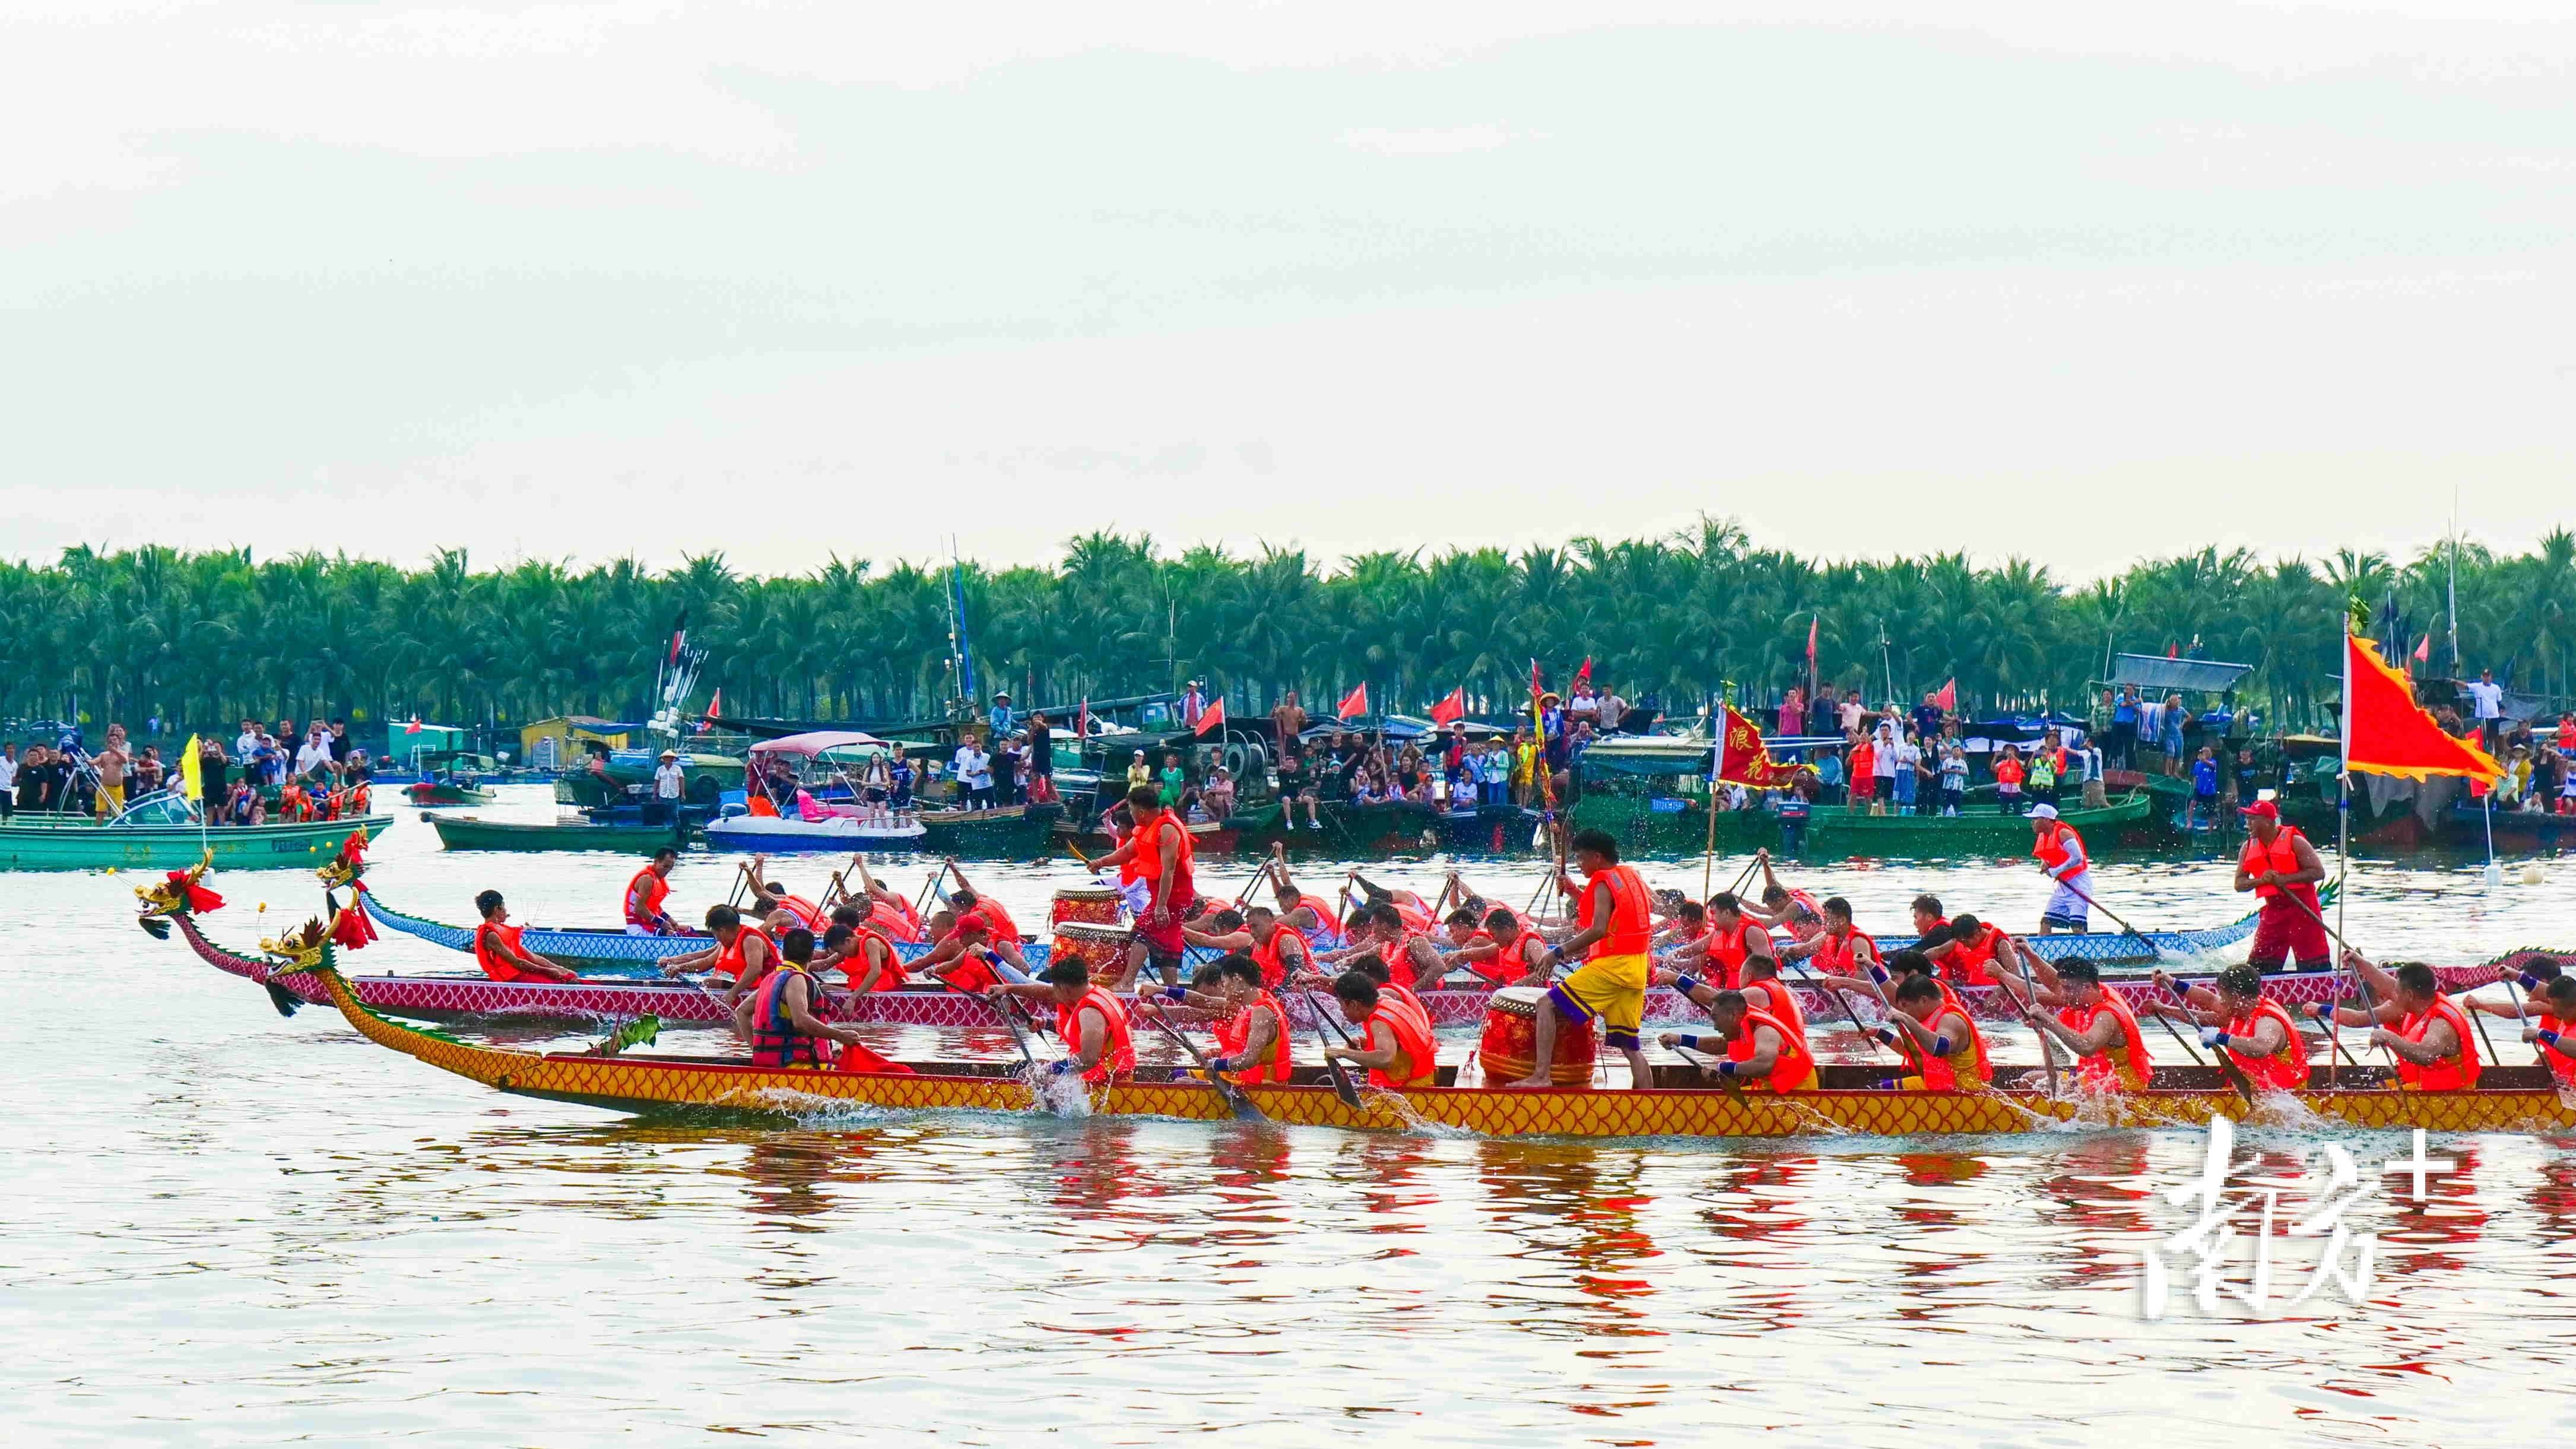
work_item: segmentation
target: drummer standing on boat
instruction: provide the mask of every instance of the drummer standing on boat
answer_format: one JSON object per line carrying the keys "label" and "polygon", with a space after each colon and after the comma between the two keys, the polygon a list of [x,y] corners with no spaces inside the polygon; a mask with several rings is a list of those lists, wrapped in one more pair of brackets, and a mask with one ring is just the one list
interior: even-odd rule
{"label": "drummer standing on boat", "polygon": [[1132,785],[1125,799],[1136,827],[1117,849],[1090,862],[1095,870],[1119,869],[1124,883],[1146,882],[1149,892],[1148,903],[1137,919],[1128,975],[1135,979],[1144,963],[1151,962],[1165,986],[1178,984],[1185,944],[1181,931],[1182,909],[1195,898],[1191,838],[1179,815],[1164,805],[1159,790],[1151,784]]}
{"label": "drummer standing on boat", "polygon": [[2317,851],[2297,828],[2283,824],[2274,801],[2260,800],[2240,810],[2249,831],[2234,878],[2234,890],[2254,892],[2261,906],[2248,961],[2259,972],[2277,972],[2291,958],[2302,971],[2326,968],[2332,961],[2316,886],[2327,874]]}
{"label": "drummer standing on boat", "polygon": [[2044,935],[2060,929],[2076,933],[2089,931],[2089,906],[2092,893],[2088,853],[2079,833],[2061,819],[2055,805],[2043,803],[2032,806],[2027,813],[2035,834],[2034,856],[2057,885],[2041,917],[2040,933]]}
{"label": "drummer standing on boat", "polygon": [[1603,1043],[1620,1051],[1628,1061],[1635,1090],[1652,1090],[1655,1077],[1643,1054],[1639,1033],[1650,964],[1651,894],[1634,867],[1620,864],[1617,840],[1602,830],[1577,831],[1571,843],[1576,864],[1587,879],[1580,887],[1560,872],[1559,891],[1575,900],[1578,930],[1542,958],[1549,969],[1577,951],[1585,954],[1584,964],[1571,975],[1549,987],[1536,1015],[1532,1075],[1507,1085],[1528,1089],[1550,1087],[1555,1038],[1562,1022],[1600,1019]]}

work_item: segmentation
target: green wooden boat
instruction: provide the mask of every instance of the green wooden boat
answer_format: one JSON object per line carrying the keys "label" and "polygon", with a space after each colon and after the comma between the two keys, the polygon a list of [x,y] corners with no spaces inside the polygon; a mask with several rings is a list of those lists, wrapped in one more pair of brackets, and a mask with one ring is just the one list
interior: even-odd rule
{"label": "green wooden boat", "polygon": [[[1817,806],[1812,809],[1802,855],[1934,857],[2023,854],[2029,850],[2033,832],[2026,816],[2002,814],[1989,803],[1955,817],[1932,815],[1869,815],[1865,807]],[[1607,829],[1627,849],[1643,853],[1695,854],[1707,846],[1709,821],[1703,798],[1662,797],[1636,793],[1588,790],[1569,812],[1575,827]],[[2125,845],[2151,844],[2164,830],[2152,793],[2141,790],[2112,800],[2106,809],[2066,809],[2063,818],[2081,833],[2096,856]],[[1719,811],[1714,845],[1720,853],[1742,853],[1761,846],[1781,851],[1784,837],[1778,817],[1767,810]]]}
{"label": "green wooden boat", "polygon": [[395,823],[390,815],[307,823],[202,827],[189,818],[189,802],[163,792],[141,799],[114,820],[103,823],[83,817],[20,814],[0,826],[0,872],[107,869],[170,870],[191,867],[210,853],[219,870],[315,869],[335,855],[351,833],[363,827],[372,839]]}
{"label": "green wooden boat", "polygon": [[562,851],[593,851],[646,856],[664,846],[688,848],[686,831],[671,825],[609,825],[584,822],[537,824],[485,821],[472,816],[425,816],[447,851],[481,850],[525,852]]}
{"label": "green wooden boat", "polygon": [[1037,859],[1047,853],[1055,837],[1055,826],[1065,813],[1061,804],[1012,806],[982,811],[920,811],[917,816],[924,833],[911,847],[921,853],[984,860]]}
{"label": "green wooden boat", "polygon": [[498,797],[486,789],[443,780],[418,782],[404,788],[405,798],[415,806],[444,807],[494,804]]}

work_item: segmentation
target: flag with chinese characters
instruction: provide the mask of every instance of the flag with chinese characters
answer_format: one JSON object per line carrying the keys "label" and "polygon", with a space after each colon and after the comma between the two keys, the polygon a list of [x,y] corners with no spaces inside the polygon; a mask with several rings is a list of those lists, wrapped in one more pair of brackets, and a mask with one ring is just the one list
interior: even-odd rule
{"label": "flag with chinese characters", "polygon": [[1730,704],[1725,707],[1723,738],[1713,760],[1713,781],[1741,784],[1751,788],[1768,789],[1785,788],[1795,780],[1801,767],[1771,759],[1758,726]]}
{"label": "flag with chinese characters", "polygon": [[2470,739],[2451,737],[2415,699],[2406,676],[2382,661],[2372,640],[2347,632],[2342,726],[2345,770],[2424,779],[2434,775],[2459,776],[2490,783],[2502,772],[2500,764]]}

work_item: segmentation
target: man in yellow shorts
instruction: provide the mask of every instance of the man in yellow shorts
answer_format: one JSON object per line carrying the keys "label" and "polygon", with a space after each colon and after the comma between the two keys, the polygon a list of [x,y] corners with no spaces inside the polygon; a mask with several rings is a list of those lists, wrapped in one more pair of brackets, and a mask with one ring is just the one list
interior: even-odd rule
{"label": "man in yellow shorts", "polygon": [[1584,953],[1582,966],[1551,986],[1536,1016],[1532,1075],[1509,1085],[1515,1088],[1548,1088],[1555,1043],[1562,1022],[1598,1021],[1603,1045],[1620,1051],[1629,1063],[1634,1088],[1651,1089],[1655,1080],[1642,1051],[1639,1032],[1649,969],[1652,932],[1651,895],[1635,868],[1620,864],[1617,841],[1598,829],[1579,831],[1570,842],[1574,862],[1586,879],[1581,886],[1560,872],[1557,888],[1576,903],[1577,932],[1543,956],[1539,969],[1550,970],[1577,952]]}

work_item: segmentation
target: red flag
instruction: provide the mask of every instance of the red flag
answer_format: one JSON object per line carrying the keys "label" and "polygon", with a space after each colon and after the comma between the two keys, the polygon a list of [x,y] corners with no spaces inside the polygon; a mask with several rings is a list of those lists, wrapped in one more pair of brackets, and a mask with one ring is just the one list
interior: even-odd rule
{"label": "red flag", "polygon": [[1074,726],[1074,732],[1078,742],[1088,737],[1088,709],[1087,694],[1080,701]]}
{"label": "red flag", "polygon": [[702,734],[710,731],[720,710],[721,700],[721,691],[720,687],[712,693],[709,706],[696,731]]}
{"label": "red flag", "polygon": [[2411,657],[2416,663],[2428,663],[2430,659],[2430,636],[2429,632],[2423,636]]}
{"label": "red flag", "polygon": [[408,735],[418,735],[423,727],[416,713],[407,724],[404,733]]}
{"label": "red flag", "polygon": [[1449,695],[1433,705],[1429,711],[1429,718],[1434,724],[1443,725],[1463,719],[1466,710],[1463,686],[1459,686]]}
{"label": "red flag", "polygon": [[1593,661],[1591,657],[1587,655],[1573,678],[1573,683],[1579,685],[1588,683]]}
{"label": "red flag", "polygon": [[1337,716],[1344,719],[1351,719],[1367,713],[1369,707],[1366,685],[1364,681],[1338,703]]}
{"label": "red flag", "polygon": [[2179,656],[2179,644],[2169,643],[2168,654],[2168,659],[2177,659]]}
{"label": "red flag", "polygon": [[1800,767],[1770,759],[1758,726],[1730,704],[1725,709],[1725,732],[1715,771],[1715,779],[1756,788],[1785,788],[1797,778]]}
{"label": "red flag", "polygon": [[1951,677],[1934,697],[1933,703],[1946,712],[1956,712],[1956,684],[1955,677]]}
{"label": "red flag", "polygon": [[2344,690],[2344,758],[2346,769],[2423,779],[2439,774],[2491,781],[2501,773],[2501,764],[2471,741],[2450,736],[2416,701],[2406,677],[2380,660],[2373,641],[2347,633]]}
{"label": "red flag", "polygon": [[1820,621],[1820,613],[1811,614],[1810,634],[1807,642],[1806,655],[1811,680],[1817,672],[1817,651],[1818,625]]}
{"label": "red flag", "polygon": [[1220,698],[1204,710],[1194,730],[1194,735],[1203,736],[1213,730],[1223,726],[1226,718],[1223,700]]}

